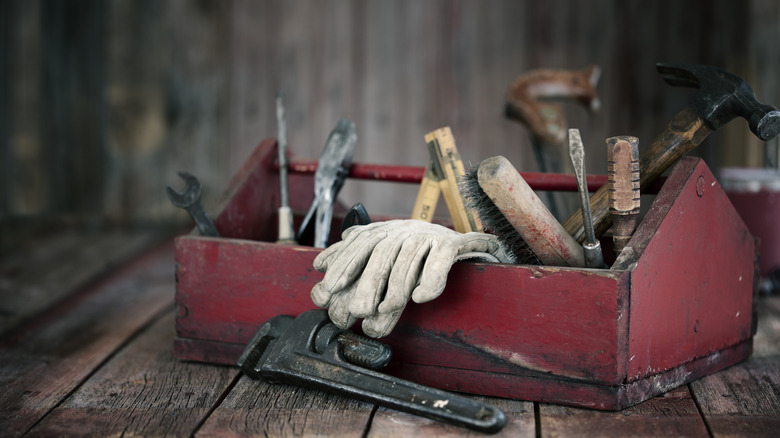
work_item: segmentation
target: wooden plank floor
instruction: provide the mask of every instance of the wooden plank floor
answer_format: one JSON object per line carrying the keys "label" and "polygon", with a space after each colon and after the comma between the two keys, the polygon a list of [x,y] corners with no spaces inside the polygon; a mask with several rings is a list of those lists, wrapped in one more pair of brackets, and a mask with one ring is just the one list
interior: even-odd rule
{"label": "wooden plank floor", "polygon": [[[155,246],[153,234],[112,232],[73,235],[68,231],[25,240],[17,251],[4,251],[0,266],[0,297],[4,298],[0,330],[0,436],[112,436],[116,435],[221,437],[226,436],[337,436],[341,437],[474,436],[474,432],[319,391],[287,385],[274,385],[250,380],[232,367],[183,362],[173,358],[175,280],[172,241],[168,239]],[[526,437],[641,436],[704,436],[727,437],[780,436],[780,296],[761,297],[754,356],[748,361],[621,412],[603,412],[540,403],[479,397],[504,409],[509,422],[498,436]],[[148,249],[138,256],[141,246]]]}

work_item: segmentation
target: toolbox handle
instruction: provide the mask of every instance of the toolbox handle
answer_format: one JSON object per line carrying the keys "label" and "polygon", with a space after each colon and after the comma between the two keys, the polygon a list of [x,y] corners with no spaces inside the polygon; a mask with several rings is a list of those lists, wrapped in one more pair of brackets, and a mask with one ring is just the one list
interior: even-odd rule
{"label": "toolbox handle", "polygon": [[[387,165],[376,164],[352,163],[347,177],[356,179],[411,183],[417,184],[421,182],[426,169],[421,166]],[[526,172],[519,172],[532,189],[537,190],[562,191],[577,192],[577,182],[574,174]],[[294,174],[314,174],[317,167],[317,161],[296,160],[288,163],[288,172]],[[587,175],[588,191],[595,191],[607,183],[608,175]],[[643,193],[646,194],[657,194],[666,179],[665,177],[660,177]],[[278,163],[274,163],[274,169],[278,172]]]}

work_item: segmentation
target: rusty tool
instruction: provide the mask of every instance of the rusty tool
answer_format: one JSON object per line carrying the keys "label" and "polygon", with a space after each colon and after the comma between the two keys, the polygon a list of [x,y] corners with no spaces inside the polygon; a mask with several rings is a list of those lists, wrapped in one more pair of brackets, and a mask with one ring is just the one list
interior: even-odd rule
{"label": "rusty tool", "polygon": [[327,246],[335,199],[343,186],[350,168],[357,138],[355,126],[353,122],[347,119],[341,119],[329,135],[322,155],[315,172],[314,198],[296,236],[296,240],[300,242],[303,235],[316,212],[314,246],[322,248]]}
{"label": "rusty tool", "polygon": [[[498,229],[496,235],[514,249],[517,241],[510,233],[506,233],[508,222],[543,265],[585,267],[585,262],[582,247],[567,233],[511,163],[504,156],[495,156],[482,161],[476,171],[479,190],[468,188],[473,197],[469,202],[476,207],[480,218],[488,230]],[[473,178],[467,177],[464,182],[473,184]],[[521,254],[517,259],[524,260]]]}
{"label": "rusty tool", "polygon": [[630,239],[635,229],[640,209],[640,175],[638,155],[638,138],[630,136],[617,136],[606,139],[608,164],[609,208],[613,223],[613,243],[615,254],[619,255]]}
{"label": "rusty tool", "polygon": [[289,203],[287,172],[287,147],[286,124],[285,110],[282,93],[278,92],[276,98],[276,114],[278,131],[277,138],[280,185],[280,206],[278,210],[278,238],[277,243],[284,244],[295,244],[295,235],[293,225],[293,215]]}
{"label": "rusty tool", "polygon": [[576,177],[581,205],[581,209],[585,228],[586,237],[582,245],[585,262],[585,266],[589,268],[600,268],[604,267],[604,262],[600,242],[596,237],[594,232],[590,207],[589,194],[587,186],[585,167],[585,158],[584,147],[578,129],[569,129],[569,151]]}
{"label": "rusty tool", "polygon": [[506,423],[505,414],[494,406],[478,402],[462,396],[410,382],[375,371],[388,363],[391,357],[389,346],[379,341],[358,336],[348,330],[339,329],[328,318],[326,309],[317,309],[302,313],[296,318],[283,315],[277,316],[264,323],[247,346],[238,363],[244,372],[253,379],[263,378],[273,382],[282,382],[317,388],[414,414],[484,432],[498,432]]}
{"label": "rusty tool", "polygon": [[[593,113],[601,107],[596,88],[601,72],[598,66],[592,65],[580,70],[544,69],[531,70],[517,77],[512,83],[508,93],[505,114],[508,118],[515,120],[526,126],[529,131],[536,162],[540,172],[571,173],[571,169],[564,157],[566,146],[566,119],[562,106],[548,100],[553,99],[563,99],[576,100]],[[547,202],[554,216],[559,217],[559,211],[565,207],[574,207],[564,203],[562,198],[548,191]]]}
{"label": "rusty tool", "polygon": [[[752,132],[762,140],[772,139],[780,133],[780,113],[774,106],[763,104],[757,100],[751,87],[740,77],[712,66],[693,64],[657,64],[657,69],[665,81],[671,85],[699,88],[688,106],[675,115],[664,131],[639,158],[640,189],[644,190],[659,176],[686,153],[696,147],[710,134],[736,117],[742,117],[746,119]],[[591,208],[596,236],[601,236],[611,225],[608,203],[608,188],[605,184],[591,196]],[[577,210],[564,223],[565,229],[581,243],[585,237],[581,213]]]}
{"label": "rusty tool", "polygon": [[180,171],[178,174],[186,183],[185,189],[181,192],[177,192],[168,185],[167,192],[169,199],[174,206],[186,209],[194,221],[203,236],[216,237],[220,236],[214,224],[207,214],[200,201],[202,186],[200,182],[196,177],[189,173]]}
{"label": "rusty tool", "polygon": [[458,183],[465,173],[464,167],[458,151],[450,127],[445,127],[426,134],[425,139],[430,157],[413,209],[411,218],[431,222],[437,205],[440,193],[444,195],[445,202],[453,222],[453,228],[457,231],[463,233],[474,231],[482,231],[482,226],[472,210],[466,207]]}

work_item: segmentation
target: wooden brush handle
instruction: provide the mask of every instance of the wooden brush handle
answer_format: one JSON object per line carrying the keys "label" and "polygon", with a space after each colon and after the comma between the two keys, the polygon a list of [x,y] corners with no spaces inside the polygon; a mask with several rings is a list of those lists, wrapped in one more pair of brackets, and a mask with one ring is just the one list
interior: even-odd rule
{"label": "wooden brush handle", "polygon": [[525,241],[543,265],[585,267],[585,262],[582,247],[568,234],[518,172],[505,157],[497,156],[483,160],[478,169],[478,179],[480,187]]}
{"label": "wooden brush handle", "polygon": [[[711,133],[712,129],[690,107],[686,107],[671,120],[662,134],[658,136],[648,150],[639,157],[640,178],[640,187],[643,191],[658,177],[686,153],[696,147]],[[603,186],[590,197],[595,233],[597,237],[601,235],[611,226],[612,222],[609,212],[608,186]],[[584,241],[585,236],[582,216],[579,208],[565,221],[563,225],[567,232],[580,242]]]}

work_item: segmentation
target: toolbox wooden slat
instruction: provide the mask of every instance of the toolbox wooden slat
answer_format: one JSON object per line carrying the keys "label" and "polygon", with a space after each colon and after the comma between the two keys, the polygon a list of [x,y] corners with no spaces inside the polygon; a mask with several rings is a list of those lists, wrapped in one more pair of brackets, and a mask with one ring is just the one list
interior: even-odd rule
{"label": "toolbox wooden slat", "polygon": [[[409,304],[395,331],[383,340],[392,346],[394,359],[387,372],[428,385],[472,393],[619,410],[745,359],[752,352],[754,241],[703,161],[686,157],[674,168],[631,242],[636,258],[621,257],[612,270],[460,262],[452,268],[444,294],[428,304]],[[247,236],[259,236],[250,226],[275,230],[275,204],[254,205],[244,211],[245,195],[275,190],[274,141],[264,141],[242,170],[222,210],[241,219],[242,230],[235,236],[220,214],[216,221],[224,238],[205,238],[195,233],[176,239],[178,327],[175,354],[182,359],[234,364],[247,341],[265,320],[279,314],[296,315],[314,307],[309,296],[310,288],[323,277],[310,266],[319,250],[303,246],[287,246],[271,243],[273,236],[262,235],[268,241],[248,240]],[[261,186],[250,186],[252,181],[264,181]],[[309,191],[303,183],[294,190]]]}

